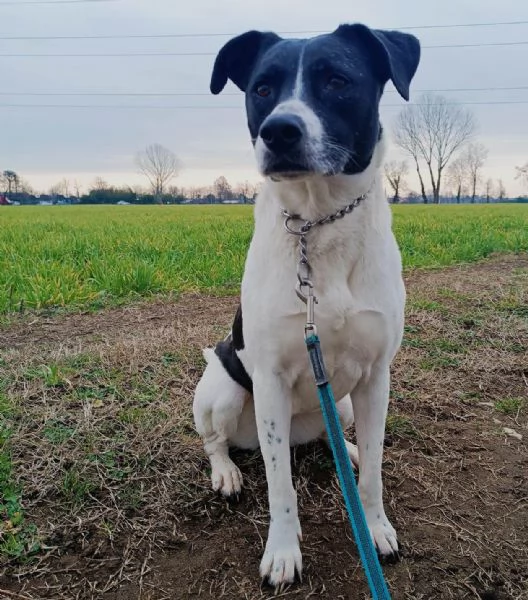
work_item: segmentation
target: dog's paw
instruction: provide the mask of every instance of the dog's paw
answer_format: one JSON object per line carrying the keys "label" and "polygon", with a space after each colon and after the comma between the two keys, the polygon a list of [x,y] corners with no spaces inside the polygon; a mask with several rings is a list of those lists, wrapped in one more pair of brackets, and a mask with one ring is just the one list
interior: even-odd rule
{"label": "dog's paw", "polygon": [[239,495],[241,491],[243,481],[241,472],[231,459],[226,458],[216,460],[212,461],[212,471],[211,475],[212,487],[215,492],[220,492],[223,496],[228,497]]}
{"label": "dog's paw", "polygon": [[350,442],[345,440],[346,447],[348,455],[351,461],[353,468],[357,470],[359,469],[359,458],[358,447]]}
{"label": "dog's paw", "polygon": [[261,578],[267,581],[272,587],[277,587],[294,582],[296,574],[301,578],[302,570],[302,557],[299,542],[302,538],[300,526],[297,520],[297,528],[293,527],[289,524],[278,527],[270,527],[270,531],[266,545],[265,551],[260,566],[260,572]]}
{"label": "dog's paw", "polygon": [[393,562],[397,561],[399,558],[399,550],[396,532],[388,520],[385,515],[381,514],[374,524],[369,526],[369,527],[375,546],[382,561]]}

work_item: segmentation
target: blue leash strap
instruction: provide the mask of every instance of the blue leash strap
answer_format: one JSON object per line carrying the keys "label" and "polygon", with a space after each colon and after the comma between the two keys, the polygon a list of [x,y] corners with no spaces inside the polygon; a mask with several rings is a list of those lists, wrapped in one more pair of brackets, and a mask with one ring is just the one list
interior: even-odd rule
{"label": "blue leash strap", "polygon": [[322,356],[319,337],[314,334],[306,336],[306,343],[318,390],[319,398],[328,436],[348,514],[364,570],[366,574],[371,593],[374,600],[390,600],[390,596],[366,520],[352,468],[346,447],[344,437],[336,407],[332,389],[328,380]]}

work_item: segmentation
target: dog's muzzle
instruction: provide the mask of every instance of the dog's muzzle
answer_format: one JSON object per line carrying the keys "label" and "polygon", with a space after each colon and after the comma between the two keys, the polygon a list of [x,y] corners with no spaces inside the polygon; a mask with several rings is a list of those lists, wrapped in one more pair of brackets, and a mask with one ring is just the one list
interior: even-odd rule
{"label": "dog's muzzle", "polygon": [[261,127],[259,134],[264,144],[266,151],[266,156],[263,171],[265,175],[274,175],[288,177],[293,177],[304,174],[310,171],[305,155],[305,149],[307,142],[307,134],[306,127],[302,119],[294,114],[276,114],[268,117]]}

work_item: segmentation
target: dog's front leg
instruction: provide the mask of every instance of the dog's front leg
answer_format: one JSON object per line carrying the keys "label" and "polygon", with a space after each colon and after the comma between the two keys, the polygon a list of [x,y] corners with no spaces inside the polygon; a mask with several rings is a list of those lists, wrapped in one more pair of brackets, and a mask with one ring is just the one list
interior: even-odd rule
{"label": "dog's front leg", "polygon": [[255,372],[253,376],[255,410],[259,441],[265,465],[268,488],[270,523],[268,537],[260,568],[261,577],[267,578],[270,584],[276,586],[294,581],[296,571],[301,575],[302,561],[299,543],[301,531],[298,515],[296,494],[292,483],[289,445],[292,413],[291,394],[280,377],[271,370]]}
{"label": "dog's front leg", "polygon": [[379,553],[382,557],[397,557],[398,547],[396,532],[387,518],[384,510],[382,494],[382,461],[385,424],[389,398],[390,373],[388,365],[374,367],[367,381],[361,381],[351,394],[355,419],[359,458],[359,491],[368,525],[375,544]]}

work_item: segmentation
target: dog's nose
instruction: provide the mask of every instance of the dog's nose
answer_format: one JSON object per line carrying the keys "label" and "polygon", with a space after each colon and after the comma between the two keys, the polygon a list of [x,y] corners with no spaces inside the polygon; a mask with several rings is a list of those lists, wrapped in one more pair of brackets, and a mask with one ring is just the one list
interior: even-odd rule
{"label": "dog's nose", "polygon": [[260,132],[260,136],[268,148],[275,153],[283,153],[291,149],[299,143],[303,136],[303,124],[300,118],[294,115],[275,115],[269,117],[262,126]]}

